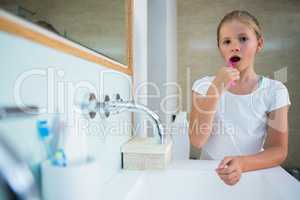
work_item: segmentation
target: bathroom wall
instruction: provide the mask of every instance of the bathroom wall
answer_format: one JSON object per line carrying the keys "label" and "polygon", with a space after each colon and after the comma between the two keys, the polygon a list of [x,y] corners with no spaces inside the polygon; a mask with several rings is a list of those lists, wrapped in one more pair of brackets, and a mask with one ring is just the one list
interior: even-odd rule
{"label": "bathroom wall", "polygon": [[[148,26],[147,22],[148,16],[148,0],[134,0],[133,3],[134,7],[133,18],[133,27],[134,31],[133,38],[133,66],[134,64],[133,76],[134,84],[133,82],[134,93],[134,97],[136,102],[143,105],[148,106],[148,99],[146,95],[143,95],[148,93],[148,88],[144,85],[148,80],[147,76],[148,64],[148,44],[147,40],[148,34]],[[138,134],[140,136],[147,136],[147,127],[143,124],[147,120],[146,116],[139,114],[134,116],[134,120],[135,127],[139,127],[139,131],[134,134]]]}
{"label": "bathroom wall", "polygon": [[176,0],[152,0],[147,2],[149,6],[148,11],[148,81],[149,107],[158,113],[164,123],[167,124],[171,122],[172,115],[178,112],[177,105],[178,95],[177,97],[178,89],[176,84],[177,70],[177,13]]}
{"label": "bathroom wall", "polygon": [[[216,31],[218,23],[225,14],[236,9],[243,9],[247,10],[255,15],[261,23],[265,40],[265,45],[264,49],[257,57],[255,69],[258,73],[283,81],[289,91],[292,104],[289,113],[289,154],[285,165],[292,166],[300,166],[300,133],[299,115],[300,111],[300,86],[298,83],[300,79],[300,53],[300,42],[298,37],[300,33],[299,22],[300,24],[300,2],[297,0],[281,0],[277,1],[267,0],[263,1],[257,0],[252,1],[242,0],[221,1],[193,0],[188,1],[178,0],[178,58],[179,72],[178,80],[183,91],[181,105],[184,110],[190,111],[191,103],[191,87],[193,82],[197,79],[206,75],[213,75],[219,67],[224,65],[217,48],[216,37]],[[191,157],[198,157],[199,152],[193,148]]]}
{"label": "bathroom wall", "polygon": [[[4,32],[0,32],[0,66],[0,106],[10,106],[19,105],[22,103],[29,105],[36,105],[42,108],[43,114],[32,118],[5,120],[0,122],[0,128],[8,139],[25,158],[35,172],[35,174],[38,178],[38,166],[45,158],[45,151],[41,143],[38,138],[35,125],[37,119],[48,119],[51,124],[54,113],[59,112],[61,117],[67,121],[69,126],[73,126],[74,113],[74,109],[82,100],[83,94],[89,91],[95,92],[99,99],[103,100],[104,94],[112,95],[119,93],[124,100],[128,100],[132,98],[131,89],[132,77],[109,69],[99,65],[47,47],[17,36]],[[121,159],[120,146],[130,138],[131,134],[131,113],[126,112],[117,116],[113,116],[108,119],[102,119],[98,117],[94,120],[84,124],[87,125],[80,130],[79,134],[86,134],[88,142],[88,151],[91,156],[96,158],[100,161],[102,168],[102,178],[103,183],[107,181],[115,174],[121,170]],[[21,20],[22,23],[29,27],[33,28],[37,31],[41,31],[47,34],[51,37],[54,36],[50,32],[43,30],[36,26]],[[87,119],[81,117],[81,118],[85,123]],[[82,150],[78,146],[78,151]]]}
{"label": "bathroom wall", "polygon": [[[177,111],[177,87],[172,83],[176,83],[177,75],[177,46],[176,15],[177,17],[176,1],[172,0],[135,0],[134,3],[134,53],[134,76],[135,100],[140,103],[146,105],[160,116],[161,121],[165,124],[171,122],[171,115]],[[138,134],[143,135],[152,135],[153,131],[151,124],[147,123],[147,118],[140,116],[136,116],[135,124],[139,124],[139,126],[143,128],[139,130]]]}

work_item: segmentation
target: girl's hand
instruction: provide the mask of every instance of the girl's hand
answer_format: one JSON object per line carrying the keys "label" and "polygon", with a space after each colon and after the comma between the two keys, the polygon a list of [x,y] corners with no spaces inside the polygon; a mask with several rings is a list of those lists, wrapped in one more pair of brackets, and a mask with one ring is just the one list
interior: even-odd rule
{"label": "girl's hand", "polygon": [[225,89],[228,89],[229,86],[231,81],[239,80],[240,76],[240,72],[237,69],[229,67],[221,67],[217,73],[216,78],[218,81],[218,82],[222,83]]}
{"label": "girl's hand", "polygon": [[230,157],[225,157],[221,162],[216,170],[217,173],[222,180],[228,185],[234,185],[240,180],[242,173],[242,161],[241,157],[235,156],[228,156]]}

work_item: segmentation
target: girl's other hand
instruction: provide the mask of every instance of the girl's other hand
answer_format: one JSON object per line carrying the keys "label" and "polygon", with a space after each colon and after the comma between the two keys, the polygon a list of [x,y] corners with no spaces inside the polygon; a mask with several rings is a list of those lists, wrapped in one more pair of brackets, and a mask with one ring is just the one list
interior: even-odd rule
{"label": "girl's other hand", "polygon": [[225,157],[221,162],[216,170],[216,171],[218,175],[223,181],[225,183],[228,185],[234,185],[240,180],[242,173],[242,161],[241,157],[235,156],[228,156],[230,157]]}
{"label": "girl's other hand", "polygon": [[240,76],[240,72],[237,69],[229,67],[221,67],[217,73],[216,78],[219,82],[223,84],[225,89],[228,89],[230,87],[230,83],[233,81],[239,80]]}

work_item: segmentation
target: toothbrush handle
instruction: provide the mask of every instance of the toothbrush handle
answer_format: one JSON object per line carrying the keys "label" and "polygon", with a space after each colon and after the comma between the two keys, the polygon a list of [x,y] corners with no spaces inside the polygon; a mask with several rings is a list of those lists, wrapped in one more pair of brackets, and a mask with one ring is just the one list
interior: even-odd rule
{"label": "toothbrush handle", "polygon": [[[235,81],[231,81],[230,80],[229,85],[230,88],[235,86],[236,84],[236,82]],[[233,67],[232,63],[229,62],[229,66],[230,68],[234,68],[234,65]]]}

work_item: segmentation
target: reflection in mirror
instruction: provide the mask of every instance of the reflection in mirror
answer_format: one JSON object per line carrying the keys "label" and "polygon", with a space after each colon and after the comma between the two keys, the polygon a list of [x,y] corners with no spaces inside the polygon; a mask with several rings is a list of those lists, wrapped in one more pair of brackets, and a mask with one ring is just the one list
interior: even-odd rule
{"label": "reflection in mirror", "polygon": [[62,0],[0,0],[0,7],[25,19],[33,22],[68,39],[97,52],[125,65],[128,65],[127,56],[127,4],[126,6],[127,0]]}

